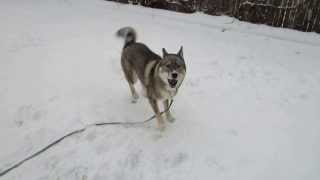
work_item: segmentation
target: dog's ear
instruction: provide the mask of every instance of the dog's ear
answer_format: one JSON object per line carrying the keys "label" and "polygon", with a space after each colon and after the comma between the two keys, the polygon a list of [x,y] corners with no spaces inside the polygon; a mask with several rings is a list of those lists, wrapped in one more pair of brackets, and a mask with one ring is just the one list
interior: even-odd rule
{"label": "dog's ear", "polygon": [[168,55],[168,53],[165,48],[162,48],[163,56],[164,57]]}
{"label": "dog's ear", "polygon": [[176,54],[183,58],[183,46],[181,46],[179,52]]}

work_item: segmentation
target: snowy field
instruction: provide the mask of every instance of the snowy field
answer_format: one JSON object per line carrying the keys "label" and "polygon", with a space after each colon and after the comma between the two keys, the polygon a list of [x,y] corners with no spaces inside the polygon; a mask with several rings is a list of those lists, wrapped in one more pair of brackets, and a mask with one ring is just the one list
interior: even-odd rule
{"label": "snowy field", "polygon": [[320,180],[320,35],[245,23],[226,17],[212,17],[200,13],[189,15],[97,0],[0,0],[0,6],[0,172],[1,172],[71,131],[82,128],[91,123],[116,121],[127,122],[143,121],[153,114],[147,100],[142,98],[135,104],[131,104],[129,91],[120,67],[120,57],[123,41],[114,37],[115,31],[124,26],[130,25],[137,29],[139,41],[145,42],[158,54],[164,46],[170,52],[176,52],[182,44],[187,65],[187,77],[175,101],[172,110],[177,122],[168,125],[166,131],[161,133],[157,130],[155,121],[142,126],[117,126],[89,127],[82,133],[69,138],[3,176],[0,180],[212,180]]}

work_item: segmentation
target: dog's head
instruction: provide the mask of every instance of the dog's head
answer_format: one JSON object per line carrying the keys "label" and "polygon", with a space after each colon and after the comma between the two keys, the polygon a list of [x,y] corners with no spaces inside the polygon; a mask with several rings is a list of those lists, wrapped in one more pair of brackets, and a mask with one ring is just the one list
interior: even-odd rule
{"label": "dog's head", "polygon": [[181,47],[177,54],[171,54],[167,52],[164,48],[162,49],[163,53],[163,58],[161,61],[159,65],[159,75],[163,82],[170,88],[174,89],[178,88],[181,84],[185,76],[186,72],[186,67],[183,55],[183,47]]}

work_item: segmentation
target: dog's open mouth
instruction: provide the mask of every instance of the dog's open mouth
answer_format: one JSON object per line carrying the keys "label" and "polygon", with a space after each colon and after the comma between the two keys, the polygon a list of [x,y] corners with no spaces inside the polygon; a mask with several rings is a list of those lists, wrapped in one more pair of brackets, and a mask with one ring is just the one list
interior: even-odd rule
{"label": "dog's open mouth", "polygon": [[177,84],[178,81],[174,79],[168,79],[169,84],[171,88],[174,88]]}

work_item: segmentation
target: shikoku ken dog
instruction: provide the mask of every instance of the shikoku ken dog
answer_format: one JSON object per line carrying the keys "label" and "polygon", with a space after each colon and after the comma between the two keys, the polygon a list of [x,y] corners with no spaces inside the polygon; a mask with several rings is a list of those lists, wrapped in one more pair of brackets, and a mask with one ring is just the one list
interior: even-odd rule
{"label": "shikoku ken dog", "polygon": [[[141,83],[152,108],[156,116],[158,124],[158,127],[162,132],[165,128],[165,122],[160,112],[158,101],[162,101],[164,105],[164,109],[169,109],[169,100],[172,100],[177,93],[180,86],[183,81],[186,74],[186,67],[183,55],[183,47],[181,47],[177,54],[168,53],[163,47],[163,57],[161,57],[152,51],[143,43],[136,42],[137,37],[136,32],[132,27],[125,27],[118,30],[116,34],[118,37],[122,37],[125,41],[121,57],[121,64],[132,95],[132,102],[135,103],[139,97],[134,86],[138,78]],[[165,112],[167,120],[174,123],[174,119],[169,110]]]}

